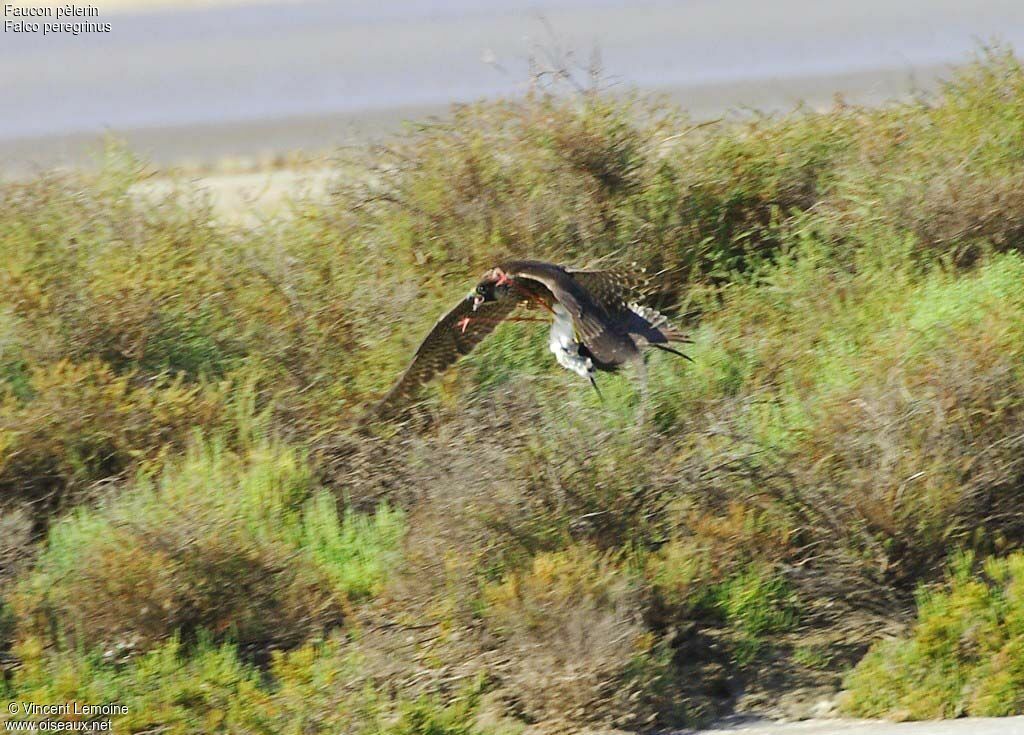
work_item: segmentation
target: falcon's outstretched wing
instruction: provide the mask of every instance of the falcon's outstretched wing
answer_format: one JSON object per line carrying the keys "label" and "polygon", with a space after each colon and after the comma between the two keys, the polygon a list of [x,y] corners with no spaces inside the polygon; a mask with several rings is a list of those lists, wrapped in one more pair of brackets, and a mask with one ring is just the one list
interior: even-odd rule
{"label": "falcon's outstretched wing", "polygon": [[377,418],[389,418],[397,416],[414,398],[423,385],[456,362],[460,357],[469,353],[501,323],[517,306],[517,302],[512,299],[482,303],[474,312],[472,295],[462,300],[438,321],[422,342],[410,364],[389,392],[377,405],[370,414]]}

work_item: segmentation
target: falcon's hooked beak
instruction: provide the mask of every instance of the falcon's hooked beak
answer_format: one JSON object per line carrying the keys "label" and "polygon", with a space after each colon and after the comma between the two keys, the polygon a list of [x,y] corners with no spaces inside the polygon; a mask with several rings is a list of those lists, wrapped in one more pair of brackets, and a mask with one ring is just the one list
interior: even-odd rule
{"label": "falcon's hooked beak", "polygon": [[488,301],[492,301],[496,299],[493,283],[484,281],[479,284],[471,294],[473,298],[473,311],[478,310],[480,306]]}
{"label": "falcon's hooked beak", "polygon": [[494,269],[479,283],[471,294],[473,298],[473,310],[475,311],[483,304],[489,301],[495,301],[505,296],[509,290],[513,280],[499,269]]}

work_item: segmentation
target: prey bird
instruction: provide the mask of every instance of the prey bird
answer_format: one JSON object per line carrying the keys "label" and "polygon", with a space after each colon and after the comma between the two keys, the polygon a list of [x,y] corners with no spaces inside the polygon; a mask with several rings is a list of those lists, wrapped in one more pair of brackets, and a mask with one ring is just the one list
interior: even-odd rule
{"label": "prey bird", "polygon": [[646,291],[647,280],[644,274],[621,270],[579,270],[539,261],[517,260],[502,263],[489,270],[468,295],[438,320],[420,346],[408,367],[371,414],[378,418],[395,418],[411,403],[422,386],[472,350],[504,320],[509,319],[517,306],[544,309],[552,318],[549,347],[559,365],[589,380],[600,396],[594,376],[596,371],[615,371],[629,362],[637,366],[646,393],[646,375],[642,349],[649,346],[691,359],[669,345],[691,341],[655,309],[639,304]]}

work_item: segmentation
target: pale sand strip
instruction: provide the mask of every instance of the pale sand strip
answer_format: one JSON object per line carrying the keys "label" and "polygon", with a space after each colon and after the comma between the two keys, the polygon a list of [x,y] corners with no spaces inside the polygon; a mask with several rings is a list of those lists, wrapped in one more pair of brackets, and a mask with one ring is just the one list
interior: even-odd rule
{"label": "pale sand strip", "polygon": [[339,169],[331,167],[297,170],[283,169],[248,173],[171,177],[159,175],[133,186],[131,192],[141,200],[155,205],[173,195],[177,191],[199,191],[208,198],[218,219],[225,223],[254,227],[271,218],[287,217],[295,201],[323,201],[327,197],[331,181],[338,177]]}

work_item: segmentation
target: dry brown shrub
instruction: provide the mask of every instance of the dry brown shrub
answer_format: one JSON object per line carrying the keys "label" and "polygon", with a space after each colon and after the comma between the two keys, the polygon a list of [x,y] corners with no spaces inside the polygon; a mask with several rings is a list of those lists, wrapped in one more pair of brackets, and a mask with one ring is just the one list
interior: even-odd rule
{"label": "dry brown shrub", "polygon": [[355,502],[366,502],[355,494],[370,489],[375,502],[383,495],[409,508],[404,568],[375,603],[357,613],[358,642],[367,676],[412,696],[449,694],[461,683],[481,674],[496,687],[505,710],[535,719],[612,724],[641,723],[658,711],[665,721],[679,721],[681,711],[661,687],[671,668],[671,655],[645,622],[649,598],[644,581],[623,571],[624,564],[589,548],[616,549],[632,543],[649,544],[662,516],[659,483],[629,459],[640,448],[633,433],[581,429],[591,410],[572,399],[576,420],[566,422],[540,407],[531,391],[510,390],[469,402],[420,435],[404,431],[372,441],[373,450],[336,443],[331,475],[336,488]]}
{"label": "dry brown shrub", "polygon": [[[971,266],[988,250],[1004,251],[1024,248],[1024,171],[994,174],[978,172],[958,161],[951,161],[950,165],[924,175],[918,172],[902,177],[888,176],[882,184],[870,183],[871,188],[881,188],[883,192],[861,193],[855,196],[873,199],[871,216],[882,220],[895,232],[908,231],[914,235],[919,248],[929,257],[946,255],[959,266]],[[824,208],[838,207],[838,217],[853,229],[860,226],[866,213],[860,210],[843,214],[846,204],[829,201]]]}
{"label": "dry brown shrub", "polygon": [[817,460],[793,467],[798,484],[804,488],[803,497],[821,525],[816,534],[824,538],[833,533],[847,550],[861,555],[862,570],[871,577],[899,586],[938,572],[951,544],[982,548],[1005,547],[1024,532],[1019,514],[1011,510],[1024,475],[1020,436],[1024,435],[1024,407],[1016,398],[1019,383],[1014,371],[995,349],[988,349],[983,342],[963,341],[955,352],[941,351],[910,369],[896,382],[863,386],[854,394],[840,397],[823,412],[823,422],[808,438],[804,451]]}
{"label": "dry brown shrub", "polygon": [[662,715],[659,682],[668,672],[668,661],[653,635],[643,626],[641,596],[637,586],[612,560],[583,547],[575,546],[561,552],[536,555],[530,570],[510,575],[502,582],[484,588],[485,618],[501,641],[501,651],[512,659],[503,686],[521,712],[533,721],[564,720],[622,727],[649,724]]}
{"label": "dry brown shrub", "polygon": [[296,558],[295,551],[278,543],[256,543],[236,532],[214,526],[203,528],[184,523],[158,529],[119,529],[106,538],[87,547],[71,573],[60,579],[46,579],[54,587],[27,591],[14,598],[21,620],[30,622],[26,631],[44,635],[55,621],[85,647],[125,645],[135,650],[148,650],[177,634],[191,641],[201,632],[257,649],[295,646],[341,621],[340,610],[330,591],[330,582]]}
{"label": "dry brown shrub", "polygon": [[9,393],[0,393],[0,490],[9,498],[19,498],[33,503],[36,522],[74,501],[94,483],[113,481],[129,469],[157,459],[170,447],[183,445],[195,425],[213,429],[223,417],[223,404],[215,392],[167,378],[138,383],[129,375],[117,375],[107,365],[95,360],[79,364],[63,361],[31,369],[29,384],[33,397],[25,403]]}
{"label": "dry brown shrub", "polygon": [[930,179],[920,197],[914,197],[911,203],[915,213],[905,212],[904,221],[912,222],[914,230],[923,242],[940,251],[953,251],[960,262],[970,262],[979,252],[977,248],[967,249],[971,244],[990,243],[998,250],[1018,249],[1024,246],[1024,172],[1010,175],[984,176],[964,172],[959,176],[937,177]]}
{"label": "dry brown shrub", "polygon": [[0,511],[0,582],[11,580],[23,561],[29,555],[31,547],[31,519],[25,508],[9,507]]}

